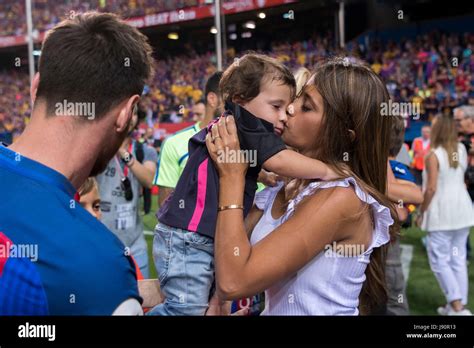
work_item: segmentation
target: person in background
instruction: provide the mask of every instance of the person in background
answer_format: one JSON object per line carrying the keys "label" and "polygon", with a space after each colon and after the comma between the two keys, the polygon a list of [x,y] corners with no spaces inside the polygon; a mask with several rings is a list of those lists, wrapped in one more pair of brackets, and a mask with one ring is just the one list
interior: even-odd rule
{"label": "person in background", "polygon": [[188,143],[189,139],[205,127],[211,121],[219,116],[223,111],[223,104],[219,90],[219,83],[222,76],[222,72],[217,72],[209,77],[205,87],[205,116],[202,120],[197,122],[192,126],[184,129],[167,138],[165,142],[161,145],[161,154],[153,184],[159,186],[158,197],[158,206],[160,207],[175,187],[187,162],[188,156]]}
{"label": "person in background", "polygon": [[11,144],[12,142],[12,136],[11,132],[8,132],[4,125],[3,121],[0,118],[0,142],[6,143],[7,144]]}
{"label": "person in background", "polygon": [[[408,167],[395,159],[399,153],[404,144],[405,125],[402,117],[394,117],[392,124],[390,137],[389,160],[389,165],[387,174],[388,184],[388,196],[392,202],[396,204],[398,218],[401,223],[407,220],[409,215],[407,204],[421,204],[423,197],[421,190],[415,183],[415,179]],[[387,253],[385,274],[386,278],[388,294],[387,309],[387,314],[394,315],[409,315],[409,309],[404,276],[402,270],[400,242],[400,235],[396,235],[391,241],[388,248]]]}
{"label": "person in background", "polygon": [[157,153],[158,156],[160,156],[161,152],[162,140],[160,139],[155,139],[153,143],[153,147]]}
{"label": "person in background", "polygon": [[474,131],[474,106],[462,106],[455,109],[454,112],[454,119],[458,133],[459,139],[465,147],[468,154],[468,169],[466,173],[466,182],[471,199],[474,201]]}
{"label": "person in background", "polygon": [[[465,181],[471,200],[474,206],[474,106],[466,106],[468,105],[454,109],[454,118],[460,142],[464,145],[468,154],[468,166],[465,175]],[[469,261],[471,254],[471,247],[469,237],[467,243],[467,258]]]}
{"label": "person in background", "polygon": [[[408,145],[404,142],[404,138],[402,138],[401,141],[401,147],[394,160],[401,163],[406,166],[411,170],[411,165],[413,161],[413,160],[410,154],[410,149]],[[402,117],[403,127],[403,135],[405,132],[405,130],[407,126],[407,120],[403,118]]]}
{"label": "person in background", "polygon": [[143,142],[147,144],[148,145],[153,147],[155,139],[154,136],[154,128],[152,127],[148,127],[145,132],[143,139]]}
{"label": "person in background", "polygon": [[474,209],[464,182],[464,173],[467,167],[467,154],[464,146],[458,140],[454,120],[450,117],[439,115],[433,120],[433,130],[431,136],[431,149],[426,158],[426,165],[423,174],[423,184],[424,198],[416,224],[428,232],[427,243],[427,249],[430,266],[446,298],[447,304],[438,308],[438,314],[443,315],[472,315],[466,307],[468,299],[468,279],[466,259],[466,245],[470,227],[474,225]]}
{"label": "person in background", "polygon": [[79,189],[78,192],[79,198],[79,202],[83,208],[96,218],[99,220],[101,219],[100,200],[98,185],[96,179],[90,176]]}
{"label": "person in background", "polygon": [[[155,148],[154,129],[153,127],[148,127],[143,133],[143,135],[137,140],[142,144],[139,146],[147,146],[151,148]],[[147,187],[143,187],[142,189],[143,203],[143,207],[144,215],[146,215],[151,211],[152,201],[152,190]],[[158,156],[158,150],[157,153]]]}
{"label": "person in background", "polygon": [[137,115],[135,111],[129,134],[125,139],[116,155],[109,161],[105,171],[96,177],[99,185],[101,199],[102,221],[124,244],[137,263],[144,277],[149,278],[148,250],[144,235],[144,228],[141,216],[139,212],[139,199],[142,188],[151,188],[156,169],[157,155],[155,150],[147,145],[134,140],[131,136],[137,122]]}
{"label": "person in background", "polygon": [[199,101],[193,105],[192,110],[193,118],[193,122],[200,122],[204,120],[206,112],[206,105],[204,101],[202,100]]}
{"label": "person in background", "polygon": [[413,157],[413,169],[417,185],[422,185],[422,172],[424,168],[424,159],[430,148],[430,135],[431,127],[428,125],[424,125],[421,130],[421,137],[414,138],[412,145]]}
{"label": "person in background", "polygon": [[[97,182],[94,177],[89,177],[79,189],[78,192],[79,198],[79,202],[84,209],[97,219],[101,220],[100,199],[99,190]],[[144,278],[135,260],[131,257],[134,263],[138,287],[139,293],[143,300],[142,306],[145,313],[148,308],[156,305],[162,301],[159,289],[159,283],[157,279],[144,279]]]}

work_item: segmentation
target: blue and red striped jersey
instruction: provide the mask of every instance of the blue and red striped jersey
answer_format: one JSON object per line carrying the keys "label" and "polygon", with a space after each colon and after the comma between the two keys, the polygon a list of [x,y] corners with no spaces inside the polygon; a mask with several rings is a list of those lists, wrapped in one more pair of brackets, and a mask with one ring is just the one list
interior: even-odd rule
{"label": "blue and red striped jersey", "polygon": [[76,191],[70,182],[60,173],[44,165],[14,152],[0,144],[0,230],[2,234],[3,247],[0,251],[0,261],[3,266],[0,278],[0,314],[27,315],[41,314],[60,315],[111,315],[118,306],[127,299],[134,298],[140,301],[133,262],[127,254],[125,247],[112,232],[78,204],[73,198]]}

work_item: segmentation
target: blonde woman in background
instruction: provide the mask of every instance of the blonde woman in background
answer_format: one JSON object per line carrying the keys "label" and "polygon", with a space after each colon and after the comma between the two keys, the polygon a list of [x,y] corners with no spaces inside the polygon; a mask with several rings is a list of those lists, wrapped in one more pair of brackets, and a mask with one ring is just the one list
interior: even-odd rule
{"label": "blonde woman in background", "polygon": [[427,249],[431,269],[434,273],[447,300],[447,305],[438,308],[438,314],[443,315],[472,315],[470,311],[466,308],[468,296],[468,278],[466,258],[466,245],[470,227],[474,225],[474,213],[471,201],[464,182],[464,176],[467,166],[467,154],[463,145],[458,142],[454,121],[451,117],[438,115],[434,120],[431,135],[431,149],[425,159],[425,168],[423,172],[423,182],[424,200],[420,210],[420,215],[417,219],[417,224],[424,230],[428,232]]}
{"label": "blonde woman in background", "polygon": [[301,67],[295,72],[296,90],[296,94],[299,95],[303,88],[306,84],[311,76],[311,72],[307,69],[303,67]]}

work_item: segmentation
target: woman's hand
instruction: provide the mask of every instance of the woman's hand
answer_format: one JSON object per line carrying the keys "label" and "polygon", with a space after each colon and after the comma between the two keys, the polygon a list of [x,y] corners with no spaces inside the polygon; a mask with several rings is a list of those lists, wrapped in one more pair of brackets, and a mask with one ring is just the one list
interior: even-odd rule
{"label": "woman's hand", "polygon": [[244,177],[248,167],[248,156],[244,156],[244,154],[240,149],[240,145],[237,133],[237,130],[234,118],[231,115],[226,117],[221,117],[217,123],[212,126],[211,131],[206,137],[206,144],[211,158],[214,162],[220,177],[228,177],[235,176]]}
{"label": "woman's hand", "polygon": [[417,213],[419,214],[415,215],[416,217],[415,221],[415,225],[419,228],[421,228],[423,220],[423,214],[421,213]]}
{"label": "woman's hand", "polygon": [[232,301],[224,301],[219,299],[216,293],[215,293],[210,300],[208,309],[205,315],[208,316],[230,316],[228,315],[237,316],[246,316],[249,312],[249,308],[245,308],[241,309],[236,312],[231,314],[231,309]]}

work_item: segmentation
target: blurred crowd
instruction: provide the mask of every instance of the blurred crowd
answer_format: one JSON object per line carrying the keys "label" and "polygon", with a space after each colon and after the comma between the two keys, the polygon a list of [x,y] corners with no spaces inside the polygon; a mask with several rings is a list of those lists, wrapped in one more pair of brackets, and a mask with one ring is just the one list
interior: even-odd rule
{"label": "blurred crowd", "polygon": [[[345,52],[336,47],[330,36],[324,37],[316,37],[310,40],[289,43],[276,42],[272,44],[270,50],[263,52],[277,58],[294,70],[303,66],[310,69],[320,60],[332,55],[344,53],[352,59],[359,58],[368,62],[373,70],[383,78],[394,101],[419,105],[420,115],[414,116],[415,120],[429,121],[438,113],[450,113],[455,107],[465,104],[474,105],[474,56],[472,52],[474,45],[474,33],[467,33],[460,35],[443,35],[436,32],[429,35],[420,36],[413,40],[404,40],[397,44],[390,42],[384,45],[376,41],[368,47],[354,44],[348,45],[349,50]],[[214,70],[214,55],[210,52],[203,55],[192,54],[188,56],[174,57],[157,63],[157,73],[145,97],[148,113],[152,118],[167,122],[191,121],[192,115],[192,108],[201,98],[204,81]],[[227,53],[227,60],[230,64],[238,54],[231,48]]]}
{"label": "blurred crowd", "polygon": [[448,114],[457,106],[468,103],[473,104],[474,100],[474,56],[472,52],[474,45],[474,33],[466,33],[461,36],[455,34],[447,35],[434,34],[420,36],[414,41],[409,40],[398,43],[391,42],[383,47],[377,43],[362,53],[362,57],[371,63],[372,69],[379,74],[386,81],[387,87],[395,101],[417,103],[421,105],[421,119],[430,121],[438,112]]}
{"label": "blurred crowd", "polygon": [[[383,78],[394,101],[420,104],[420,115],[415,120],[429,121],[438,113],[450,113],[455,107],[466,104],[474,105],[474,56],[472,52],[474,45],[474,33],[454,34],[433,33],[419,36],[414,40],[402,40],[398,43],[390,42],[383,44],[375,40],[368,46],[349,42],[344,53],[335,44],[330,34],[326,36],[317,36],[305,41],[272,43],[269,50],[262,52],[277,58],[293,69],[303,66],[311,69],[318,61],[332,55],[345,53],[351,59],[359,58],[368,62],[373,70]],[[211,52],[199,54],[189,49],[186,55],[168,57],[158,60],[155,67],[156,73],[150,84],[146,86],[140,107],[150,126],[158,122],[171,122],[176,123],[193,120],[193,107],[202,101],[205,79],[215,71],[215,55]],[[16,71],[0,71],[0,132],[5,131],[16,133],[20,132],[28,121],[29,111],[28,76]],[[226,55],[226,62],[230,63],[242,53],[230,48]]]}
{"label": "blurred crowd", "polygon": [[13,71],[0,71],[0,141],[11,142],[13,138],[20,134],[23,130],[25,125],[28,121],[30,116],[30,104],[29,81],[29,76],[24,73],[12,70]]}

